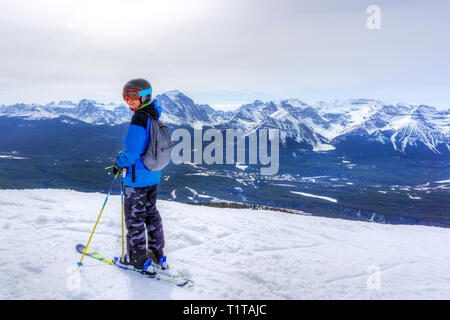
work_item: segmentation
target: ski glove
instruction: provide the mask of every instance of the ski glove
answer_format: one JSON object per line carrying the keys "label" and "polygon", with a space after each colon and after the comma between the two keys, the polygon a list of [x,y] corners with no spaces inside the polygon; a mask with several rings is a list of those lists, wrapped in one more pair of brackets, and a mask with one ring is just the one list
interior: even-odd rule
{"label": "ski glove", "polygon": [[116,164],[118,163],[115,163],[113,168],[112,171],[113,169],[113,173],[115,176],[118,172],[119,173],[121,174],[123,171],[125,169],[120,167]]}

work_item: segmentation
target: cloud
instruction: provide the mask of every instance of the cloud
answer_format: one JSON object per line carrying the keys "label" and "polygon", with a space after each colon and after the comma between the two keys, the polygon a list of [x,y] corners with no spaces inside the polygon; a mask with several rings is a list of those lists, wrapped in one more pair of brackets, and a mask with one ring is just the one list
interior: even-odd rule
{"label": "cloud", "polygon": [[[390,101],[418,102],[417,92],[422,90],[424,100],[437,104],[449,104],[450,92],[440,89],[450,82],[450,64],[446,54],[450,48],[444,36],[450,32],[450,22],[444,17],[449,8],[448,2],[436,1],[431,5],[415,2],[402,5],[392,1],[378,1],[381,11],[381,30],[374,31],[366,28],[367,8],[372,1],[264,1],[249,0],[210,1],[206,0],[190,1],[42,1],[4,0],[0,5],[0,36],[2,56],[0,63],[0,104],[19,102],[44,102],[60,99],[92,98],[102,101],[119,101],[121,87],[128,79],[140,76],[150,79],[156,93],[174,89],[192,93],[203,103],[234,105],[261,94],[261,98],[294,96],[306,101],[313,101],[340,98],[367,97]],[[205,101],[206,96],[217,100]]]}

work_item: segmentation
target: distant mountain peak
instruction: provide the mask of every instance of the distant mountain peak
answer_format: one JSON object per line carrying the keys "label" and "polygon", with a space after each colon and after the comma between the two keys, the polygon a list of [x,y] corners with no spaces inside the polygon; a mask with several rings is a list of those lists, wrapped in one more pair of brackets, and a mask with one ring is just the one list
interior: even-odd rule
{"label": "distant mountain peak", "polygon": [[90,104],[94,104],[98,103],[94,100],[88,99],[82,99],[81,101],[80,99],[79,105]]}
{"label": "distant mountain peak", "polygon": [[172,90],[168,91],[161,94],[164,95],[168,97],[173,100],[173,99],[186,98],[190,99],[191,100],[189,97],[180,91],[178,90]]}
{"label": "distant mountain peak", "polygon": [[282,100],[281,103],[289,104],[290,105],[294,107],[305,107],[303,106],[311,107],[305,103],[301,100],[297,98],[290,98],[288,99]]}

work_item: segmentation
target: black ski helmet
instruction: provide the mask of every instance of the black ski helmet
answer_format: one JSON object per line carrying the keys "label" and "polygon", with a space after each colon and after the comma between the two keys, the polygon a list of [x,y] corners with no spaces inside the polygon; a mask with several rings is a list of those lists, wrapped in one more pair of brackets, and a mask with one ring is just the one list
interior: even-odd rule
{"label": "black ski helmet", "polygon": [[128,89],[135,89],[140,91],[149,90],[150,92],[150,93],[146,94],[145,94],[140,97],[141,105],[144,104],[148,103],[151,101],[151,91],[152,88],[150,83],[146,80],[142,78],[136,78],[138,79],[133,79],[128,81],[123,88],[123,90]]}

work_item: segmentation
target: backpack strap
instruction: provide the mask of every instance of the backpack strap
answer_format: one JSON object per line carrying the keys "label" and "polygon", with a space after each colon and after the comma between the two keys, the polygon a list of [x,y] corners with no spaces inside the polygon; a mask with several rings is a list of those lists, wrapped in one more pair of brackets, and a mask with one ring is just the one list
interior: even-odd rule
{"label": "backpack strap", "polygon": [[135,111],[137,112],[141,112],[145,114],[150,118],[153,120],[157,120],[159,119],[159,115],[157,110],[154,107],[150,109],[150,112],[148,112],[145,110],[139,109],[141,110]]}

